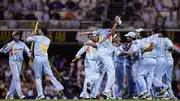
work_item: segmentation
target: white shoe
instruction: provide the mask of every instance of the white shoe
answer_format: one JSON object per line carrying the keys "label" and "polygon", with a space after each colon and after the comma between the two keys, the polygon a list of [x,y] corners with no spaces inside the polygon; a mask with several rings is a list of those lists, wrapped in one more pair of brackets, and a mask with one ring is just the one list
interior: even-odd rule
{"label": "white shoe", "polygon": [[91,98],[90,97],[89,95],[86,95],[82,98],[87,99]]}
{"label": "white shoe", "polygon": [[20,99],[24,99],[26,97],[23,95],[18,98]]}
{"label": "white shoe", "polygon": [[36,97],[37,100],[45,99],[45,96],[43,95]]}
{"label": "white shoe", "polygon": [[113,99],[112,95],[111,97],[111,92],[102,92],[103,96],[104,95],[109,99]]}
{"label": "white shoe", "polygon": [[119,97],[116,99],[121,100],[122,100],[122,97]]}
{"label": "white shoe", "polygon": [[12,96],[6,95],[5,99],[10,99],[11,100],[16,99]]}
{"label": "white shoe", "polygon": [[152,100],[152,96],[149,94],[146,95],[146,100]]}
{"label": "white shoe", "polygon": [[140,99],[145,99],[146,98],[146,94],[149,92],[145,91],[143,92],[141,92],[141,94],[139,96]]}

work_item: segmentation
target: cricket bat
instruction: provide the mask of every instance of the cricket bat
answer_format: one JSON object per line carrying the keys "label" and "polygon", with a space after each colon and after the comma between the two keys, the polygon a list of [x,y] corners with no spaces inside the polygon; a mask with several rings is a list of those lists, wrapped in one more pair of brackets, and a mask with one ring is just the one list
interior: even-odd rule
{"label": "cricket bat", "polygon": [[[32,42],[31,44],[30,51],[32,55],[34,51],[34,42]],[[37,32],[39,22],[37,20],[34,31],[36,35],[36,30]],[[33,58],[30,58],[29,63],[31,65],[33,61]]]}

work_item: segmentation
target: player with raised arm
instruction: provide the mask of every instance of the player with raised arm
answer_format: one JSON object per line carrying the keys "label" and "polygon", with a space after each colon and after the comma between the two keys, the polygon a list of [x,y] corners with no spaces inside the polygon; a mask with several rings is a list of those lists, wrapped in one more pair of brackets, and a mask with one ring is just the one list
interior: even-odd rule
{"label": "player with raised arm", "polygon": [[[44,35],[48,34],[43,32],[45,32],[45,29],[43,29],[36,32],[34,32],[33,31],[32,36],[28,37],[27,40],[29,42],[34,42],[34,58],[33,65],[35,77],[36,83],[36,87],[38,94],[37,98],[35,99],[44,99],[45,97],[43,93],[42,82],[42,72],[44,72],[50,79],[52,83],[55,87],[59,94],[59,96],[61,99],[64,98],[64,95],[62,91],[64,88],[57,80],[54,76],[51,69],[48,58],[48,51],[47,53],[50,43],[50,39]],[[34,34],[37,33],[37,35]]]}
{"label": "player with raised arm", "polygon": [[[121,22],[120,17],[116,17],[115,20],[115,22],[112,28],[111,21],[108,19],[104,20],[102,24],[102,29],[97,30],[97,31],[83,33],[85,34],[83,35],[94,34],[99,36],[99,43],[97,49],[97,61],[100,61],[96,63],[102,63],[106,69],[107,75],[107,81],[106,86],[103,92],[102,91],[103,95],[104,95],[111,99],[112,99],[111,91],[112,87],[115,83],[115,73],[114,66],[112,58],[112,35],[115,34],[116,27],[122,23],[122,20]],[[91,42],[86,44],[91,45],[94,43]],[[99,88],[98,86],[97,89]]]}
{"label": "player with raised arm", "polygon": [[5,99],[14,99],[14,95],[15,91],[17,92],[19,99],[23,99],[26,97],[22,94],[20,80],[20,75],[22,67],[23,57],[23,52],[25,51],[26,54],[30,57],[31,57],[31,53],[28,51],[30,51],[29,49],[24,42],[20,41],[20,33],[18,31],[14,31],[12,34],[13,40],[2,48],[1,47],[0,52],[5,53],[9,53],[9,65],[11,70],[12,76],[12,78],[9,90],[7,94]]}

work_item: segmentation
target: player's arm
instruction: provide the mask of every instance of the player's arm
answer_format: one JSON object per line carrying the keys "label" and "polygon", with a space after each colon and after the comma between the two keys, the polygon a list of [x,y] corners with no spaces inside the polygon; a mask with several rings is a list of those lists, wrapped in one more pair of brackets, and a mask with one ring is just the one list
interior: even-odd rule
{"label": "player's arm", "polygon": [[80,59],[82,54],[87,51],[88,47],[86,44],[86,46],[84,45],[77,53],[75,57],[76,58],[71,61],[74,62],[79,59]]}
{"label": "player's arm", "polygon": [[6,44],[0,49],[1,54],[2,53],[6,53],[5,54],[10,51],[10,50],[12,46],[12,44],[10,43]]}
{"label": "player's arm", "polygon": [[88,47],[89,46],[85,45],[77,52],[76,57],[80,56],[87,51]]}
{"label": "player's arm", "polygon": [[85,32],[83,33],[78,34],[80,35],[92,35],[94,33],[92,32]]}
{"label": "player's arm", "polygon": [[89,45],[90,46],[97,47],[98,45],[98,43],[92,42],[84,42],[84,45]]}
{"label": "player's arm", "polygon": [[7,44],[6,44],[0,49],[0,53],[3,53],[3,51],[7,46]]}
{"label": "player's arm", "polygon": [[32,36],[28,37],[26,41],[29,42],[34,42],[35,41],[35,37],[33,36],[34,37],[30,37]]}
{"label": "player's arm", "polygon": [[138,47],[134,45],[132,47],[132,51],[128,52],[127,51],[127,55],[137,55],[138,49]]}
{"label": "player's arm", "polygon": [[28,57],[32,57],[31,56],[30,50],[25,43],[24,44],[24,50]]}
{"label": "player's arm", "polygon": [[108,35],[114,35],[115,33],[116,27],[117,29],[118,23],[119,25],[123,22],[120,20],[120,17],[116,17],[115,20],[115,22],[111,30],[110,29],[110,34]]}
{"label": "player's arm", "polygon": [[33,31],[31,34],[32,35],[28,37],[26,41],[29,42],[35,42],[36,35],[35,37],[36,33],[36,32]]}
{"label": "player's arm", "polygon": [[142,49],[142,53],[151,51],[155,48],[155,44],[156,43],[152,42],[149,47],[144,49],[143,51]]}

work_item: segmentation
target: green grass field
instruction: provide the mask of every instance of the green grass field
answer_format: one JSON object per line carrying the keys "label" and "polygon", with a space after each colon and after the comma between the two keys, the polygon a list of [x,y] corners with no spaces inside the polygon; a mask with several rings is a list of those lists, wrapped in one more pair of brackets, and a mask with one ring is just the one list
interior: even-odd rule
{"label": "green grass field", "polygon": [[[22,100],[14,99],[16,100],[9,100],[1,99],[0,101],[35,101],[35,99],[33,100],[34,99],[30,100],[26,99]],[[46,101],[79,101],[82,99],[74,100],[62,100],[58,99],[60,100],[45,100]],[[81,100],[83,101],[119,101],[121,100]],[[160,101],[158,100],[139,100],[142,101]],[[127,101],[140,101],[138,100],[124,100]],[[166,101],[171,101],[169,100],[163,100]],[[44,100],[40,100],[43,101],[44,101]],[[161,101],[162,101],[162,100],[161,99]]]}

